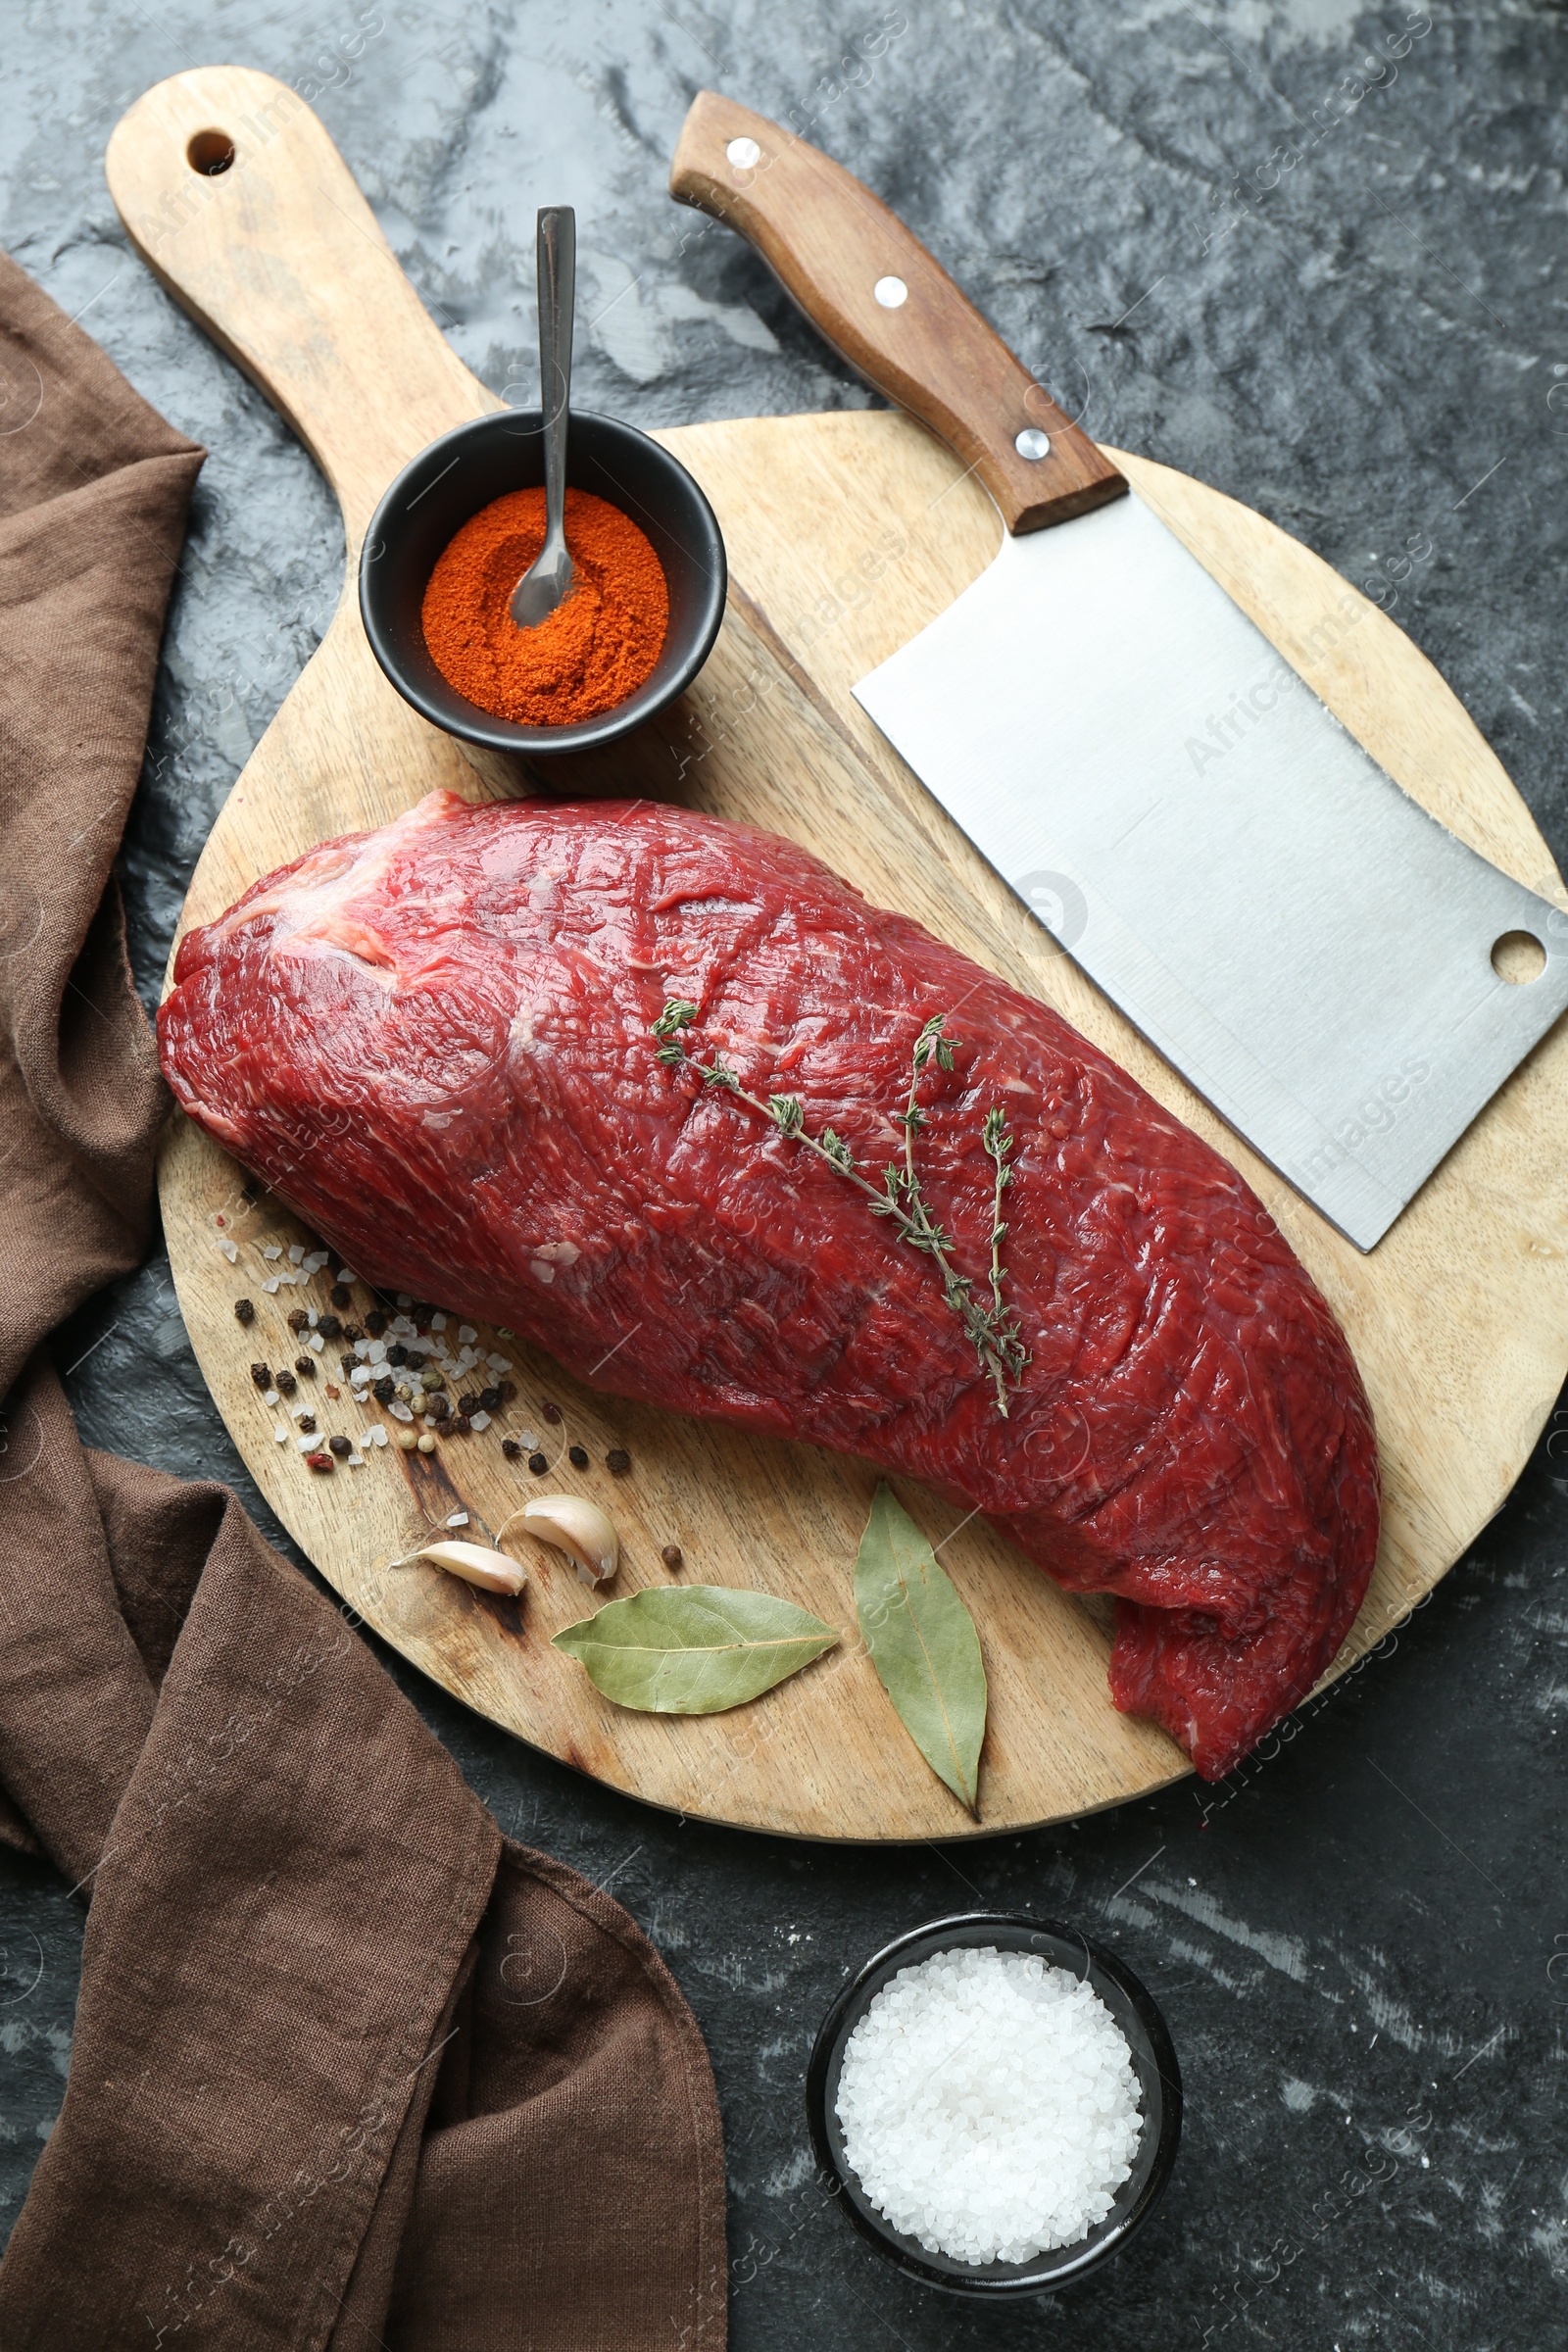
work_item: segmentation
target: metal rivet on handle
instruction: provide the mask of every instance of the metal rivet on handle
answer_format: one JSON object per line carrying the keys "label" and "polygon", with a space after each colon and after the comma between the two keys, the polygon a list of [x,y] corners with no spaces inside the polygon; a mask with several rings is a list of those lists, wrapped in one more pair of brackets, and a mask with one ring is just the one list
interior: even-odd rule
{"label": "metal rivet on handle", "polygon": [[1051,442],[1049,435],[1039,428],[1029,427],[1018,432],[1014,444],[1017,454],[1026,461],[1035,462],[1042,460],[1050,454]]}
{"label": "metal rivet on handle", "polygon": [[895,275],[888,275],[877,280],[873,288],[874,297],[879,305],[890,310],[902,307],[907,298],[907,286],[903,279]]}
{"label": "metal rivet on handle", "polygon": [[726,157],[731,166],[739,170],[750,170],[756,167],[760,159],[760,149],[757,141],[748,136],[739,136],[729,142],[726,148]]}

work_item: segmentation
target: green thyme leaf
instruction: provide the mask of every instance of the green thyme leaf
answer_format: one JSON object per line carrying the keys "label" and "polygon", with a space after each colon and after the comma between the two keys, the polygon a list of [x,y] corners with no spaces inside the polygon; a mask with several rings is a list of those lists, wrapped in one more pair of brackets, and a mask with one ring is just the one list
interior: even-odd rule
{"label": "green thyme leaf", "polygon": [[804,1126],[804,1112],[802,1102],[796,1098],[775,1095],[768,1098],[771,1115],[781,1134],[789,1139],[800,1136]]}
{"label": "green thyme leaf", "polygon": [[880,1680],[904,1726],[932,1769],[978,1819],[978,1771],[987,1714],[987,1682],[978,1637],[972,1618],[918,1529],[883,1482],[878,1488],[855,1567],[855,1591],[859,1629]]}
{"label": "green thyme leaf", "polygon": [[757,1698],[839,1642],[837,1631],[785,1599],[758,1591],[684,1586],[650,1589],[611,1603],[555,1636],[553,1645],[579,1660],[596,1688],[617,1704],[637,1710],[688,1715],[719,1712]]}

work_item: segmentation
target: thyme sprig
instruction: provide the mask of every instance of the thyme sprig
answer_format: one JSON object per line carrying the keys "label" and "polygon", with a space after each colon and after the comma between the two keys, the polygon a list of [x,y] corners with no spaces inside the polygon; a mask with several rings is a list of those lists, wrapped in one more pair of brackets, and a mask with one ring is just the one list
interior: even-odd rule
{"label": "thyme sprig", "polygon": [[994,1385],[999,1412],[1007,1417],[1007,1386],[1017,1386],[1029,1360],[1016,1316],[1003,1304],[1001,1245],[1006,1230],[1001,1216],[1002,1196],[1011,1177],[1012,1139],[1000,1105],[988,1112],[982,1132],[985,1148],[996,1168],[990,1251],[990,1304],[975,1296],[974,1283],[952,1263],[952,1241],[929,1208],[914,1162],[914,1141],[926,1122],[918,1102],[919,1080],[934,1058],[942,1070],[953,1070],[955,1041],[945,1036],[946,1013],[930,1017],[912,1047],[908,1093],[904,1109],[893,1116],[905,1131],[904,1158],[885,1165],[880,1189],[859,1172],[844,1140],[829,1126],[817,1137],[807,1128],[803,1102],[795,1096],[770,1095],[765,1101],[741,1086],[738,1074],[717,1050],[707,1063],[690,1054],[683,1035],[697,1020],[699,1007],[687,1000],[669,1000],[654,1027],[660,1063],[693,1071],[708,1089],[728,1094],[771,1123],[784,1138],[802,1144],[858,1189],[876,1214],[892,1219],[899,1240],[933,1259],[942,1280],[944,1295]]}

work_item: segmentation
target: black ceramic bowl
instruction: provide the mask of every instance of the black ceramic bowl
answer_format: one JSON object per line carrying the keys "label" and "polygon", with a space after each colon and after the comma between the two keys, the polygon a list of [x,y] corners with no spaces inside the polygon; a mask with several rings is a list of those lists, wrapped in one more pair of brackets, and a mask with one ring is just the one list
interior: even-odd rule
{"label": "black ceramic bowl", "polygon": [[543,483],[543,442],[540,413],[502,411],[461,425],[423,449],[396,478],[375,510],[359,566],[361,611],[369,644],[388,678],[409,703],[437,727],[480,746],[531,757],[598,748],[629,732],[681,694],[701,669],[716,637],[725,605],[726,565],[722,539],[711,508],[691,474],[660,445],[624,422],[573,410],[568,438],[567,485],[599,495],[628,514],[649,537],[662,564],[670,600],[665,642],[650,678],[627,700],[586,721],[533,728],[494,717],[451,688],[428,655],[421,625],[422,599],[434,564],[451,538],[476,512],[503,494]]}
{"label": "black ceramic bowl", "polygon": [[[1119,2249],[1148,2217],[1168,2182],[1179,2143],[1182,2098],[1177,2059],[1160,2013],[1146,1988],[1120,1961],[1069,1929],[1023,1915],[969,1913],[932,1922],[902,1936],[873,1957],[836,1999],[817,2035],[807,2078],[808,2121],[817,2161],[855,2226],[899,2269],[927,2284],[992,2302],[1048,2293],[1083,2278]],[[1073,2245],[1040,2254],[1024,2265],[971,2265],[933,2252],[894,2230],[870,2203],[848,2163],[836,2109],[840,2070],[847,2038],[877,1993],[902,1969],[961,1945],[1029,1952],[1089,1982],[1127,2038],[1142,2093],[1145,2129],[1133,2169],[1105,2220]]]}

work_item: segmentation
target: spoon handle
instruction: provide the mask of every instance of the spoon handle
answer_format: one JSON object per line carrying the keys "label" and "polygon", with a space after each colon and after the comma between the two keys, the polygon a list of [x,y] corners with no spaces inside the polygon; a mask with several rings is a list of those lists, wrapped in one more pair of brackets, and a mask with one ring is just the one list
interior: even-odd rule
{"label": "spoon handle", "polygon": [[547,544],[563,534],[568,423],[568,398],[572,346],[575,260],[575,215],[571,207],[541,208],[537,223],[537,273],[542,412],[544,416]]}

